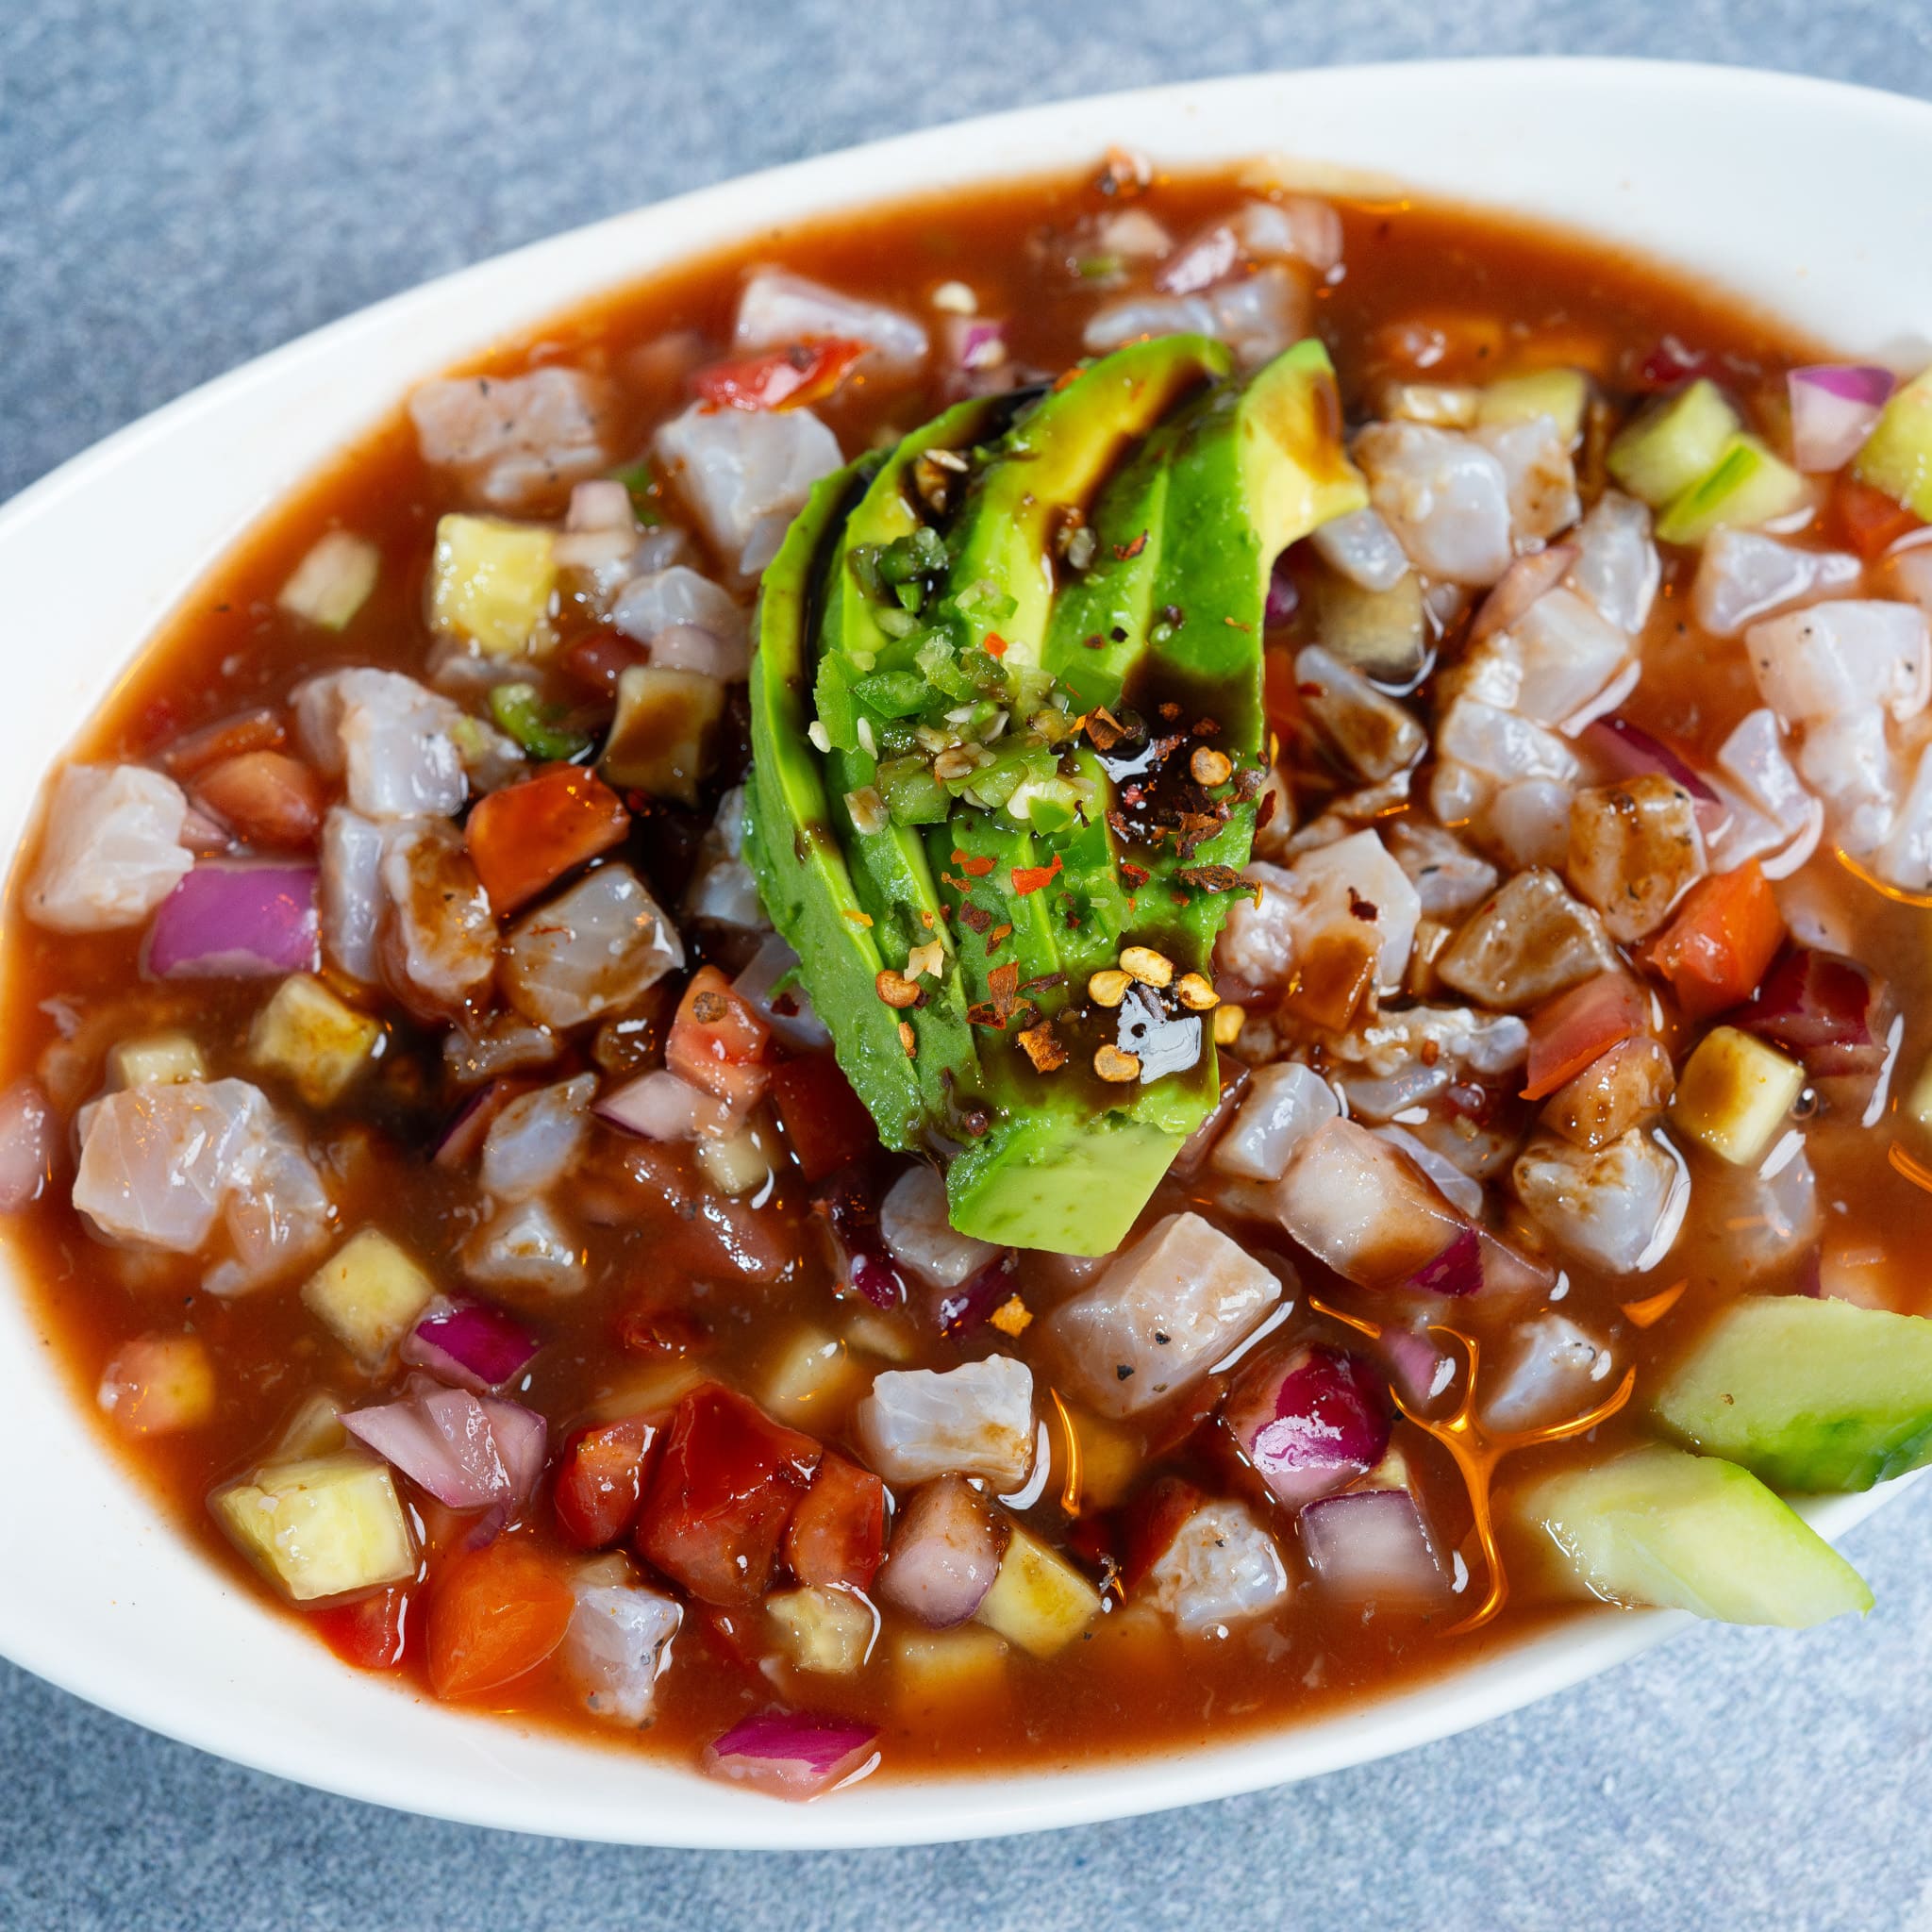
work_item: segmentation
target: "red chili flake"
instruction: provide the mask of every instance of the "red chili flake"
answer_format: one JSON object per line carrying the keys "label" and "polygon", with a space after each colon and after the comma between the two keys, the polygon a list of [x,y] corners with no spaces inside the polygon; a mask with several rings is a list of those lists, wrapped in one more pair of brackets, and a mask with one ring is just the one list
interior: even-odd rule
{"label": "red chili flake", "polygon": [[1083,646],[1088,649],[1097,651],[1105,648],[1108,641],[1101,633],[1095,633],[1085,637],[1082,641]]}
{"label": "red chili flake", "polygon": [[1349,889],[1349,908],[1353,917],[1367,923],[1374,922],[1378,917],[1378,909],[1375,904],[1361,896],[1352,885]]}
{"label": "red chili flake", "polygon": [[1197,891],[1208,893],[1248,890],[1248,882],[1238,869],[1229,864],[1212,864],[1204,866],[1181,868],[1177,874],[1181,881]]}
{"label": "red chili flake", "polygon": [[1191,728],[1191,735],[1197,738],[1211,738],[1219,735],[1222,728],[1216,720],[1205,717],[1196,721]]}
{"label": "red chili flake", "polygon": [[1013,929],[1011,924],[1004,924],[995,927],[987,935],[985,942],[985,952],[987,957],[991,957],[1012,935]]}
{"label": "red chili flake", "polygon": [[1145,884],[1151,875],[1147,869],[1127,861],[1122,861],[1119,867],[1121,876],[1130,889],[1136,889]]}
{"label": "red chili flake", "polygon": [[1177,702],[1168,701],[1158,705],[1158,714],[1164,721],[1173,722],[1181,716],[1181,708]]}
{"label": "red chili flake", "polygon": [[1024,896],[1043,889],[1062,871],[1061,856],[1056,853],[1050,865],[1042,867],[1015,867],[1011,874],[1012,890],[1017,896]]}
{"label": "red chili flake", "polygon": [[1075,365],[1063,372],[1056,380],[1053,386],[1053,391],[1057,393],[1068,388],[1085,373],[1083,366]]}
{"label": "red chili flake", "polygon": [[1084,723],[1086,735],[1096,750],[1104,754],[1109,751],[1126,736],[1125,729],[1106,707],[1097,707],[1086,716]]}
{"label": "red chili flake", "polygon": [[1125,546],[1115,545],[1111,546],[1116,559],[1122,561],[1131,560],[1141,555],[1148,542],[1148,532],[1144,529]]}
{"label": "red chili flake", "polygon": [[828,395],[866,350],[866,343],[843,338],[827,338],[811,343],[797,343],[768,354],[724,362],[696,374],[692,386],[707,409],[729,408],[749,411],[769,411],[795,407]]}
{"label": "red chili flake", "polygon": [[962,851],[956,849],[951,856],[953,862],[960,866],[963,872],[973,878],[984,877],[993,872],[995,861],[990,857],[970,857]]}
{"label": "red chili flake", "polygon": [[1008,641],[996,633],[989,633],[984,647],[990,656],[997,659],[1003,658],[1008,648]]}
{"label": "red chili flake", "polygon": [[995,1011],[1003,1022],[1009,1017],[1018,1004],[1019,967],[1014,963],[1008,962],[991,969],[988,975],[988,990]]}
{"label": "red chili flake", "polygon": [[1036,976],[1022,983],[1020,991],[1024,993],[1058,989],[1066,984],[1066,974],[1058,972]]}
{"label": "red chili flake", "polygon": [[958,908],[959,916],[974,933],[986,933],[992,922],[992,915],[969,900]]}
{"label": "red chili flake", "polygon": [[1279,792],[1271,788],[1262,794],[1257,815],[1256,825],[1257,830],[1263,829],[1271,824],[1276,814],[1279,801]]}

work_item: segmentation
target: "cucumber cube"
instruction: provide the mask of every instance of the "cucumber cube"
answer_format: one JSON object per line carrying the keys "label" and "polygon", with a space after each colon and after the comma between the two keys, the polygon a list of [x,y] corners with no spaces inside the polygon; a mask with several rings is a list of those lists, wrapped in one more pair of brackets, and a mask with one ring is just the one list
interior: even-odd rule
{"label": "cucumber cube", "polygon": [[1893,498],[1923,519],[1932,520],[1932,369],[1893,392],[1853,464],[1855,476]]}
{"label": "cucumber cube", "polygon": [[870,1374],[856,1360],[849,1343],[812,1326],[801,1326],[791,1333],[763,1377],[760,1407],[786,1423],[822,1435],[836,1430],[858,1399],[870,1388]]}
{"label": "cucumber cube", "polygon": [[975,1614],[977,1621],[1032,1655],[1042,1657],[1053,1657],[1081,1633],[1101,1608],[1100,1591],[1058,1556],[1017,1526],[1012,1530],[998,1574]]}
{"label": "cucumber cube", "polygon": [[694,807],[706,762],[706,752],[724,714],[724,686],[702,673],[675,668],[635,665],[624,669],[619,681],[616,715],[599,764],[600,773],[610,785]]}
{"label": "cucumber cube", "polygon": [[415,1574],[418,1556],[387,1465],[366,1456],[348,1454],[268,1465],[248,1479],[217,1489],[208,1501],[217,1521],[237,1545],[288,1598],[296,1603],[316,1602],[406,1580]]}
{"label": "cucumber cube", "polygon": [[449,514],[438,522],[429,589],[429,611],[432,629],[473,641],[486,656],[542,655],[555,641],[548,618],[557,577],[552,531],[487,517]]}
{"label": "cucumber cube", "polygon": [[1606,458],[1610,474],[1626,491],[1657,508],[1671,502],[1713,470],[1729,441],[1743,426],[1736,410],[1713,382],[1700,378],[1634,420],[1612,441]]}
{"label": "cucumber cube", "polygon": [[346,1447],[348,1440],[340,1421],[346,1406],[329,1391],[319,1391],[307,1395],[284,1426],[273,1452],[275,1461],[289,1461],[333,1456]]}
{"label": "cucumber cube", "polygon": [[1712,469],[1673,501],[1657,523],[1658,540],[1688,546],[1698,544],[1719,527],[1749,528],[1780,518],[1803,507],[1809,499],[1809,489],[1801,474],[1780,460],[1757,438],[1740,434],[1729,440]]}
{"label": "cucumber cube", "polygon": [[1718,1026],[1699,1042],[1683,1069],[1671,1108],[1672,1122],[1681,1131],[1724,1159],[1740,1166],[1753,1166],[1766,1154],[1805,1085],[1804,1067],[1754,1036],[1729,1026]]}
{"label": "cucumber cube", "polygon": [[176,1433],[204,1425],[214,1414],[217,1386],[213,1361],[204,1341],[195,1334],[181,1332],[144,1334],[126,1342],[107,1365],[97,1391],[97,1403],[124,1433],[139,1437]]}
{"label": "cucumber cube", "polygon": [[1622,1605],[1681,1608],[1709,1620],[1805,1628],[1848,1611],[1869,1611],[1874,1599],[1860,1575],[1783,1501],[1747,1471],[1729,1462],[1653,1444],[1591,1467],[1546,1478],[1523,1492],[1516,1504],[1524,1524],[1541,1532],[1552,1576],[1570,1591]]}
{"label": "cucumber cube", "polygon": [[282,588],[277,600],[282,608],[323,628],[339,632],[346,627],[373,591],[380,574],[381,555],[375,544],[348,531],[337,530],[325,534],[307,554]]}
{"label": "cucumber cube", "polygon": [[303,1099],[312,1106],[325,1106],[338,1099],[369,1059],[382,1032],[378,1023],[341,1001],[318,979],[305,973],[286,978],[255,1018],[249,1040],[250,1058],[257,1066],[288,1076]]}
{"label": "cucumber cube", "polygon": [[774,1165],[764,1139],[756,1128],[746,1128],[725,1138],[702,1138],[692,1149],[695,1162],[712,1188],[725,1196],[743,1196],[763,1188],[771,1179]]}
{"label": "cucumber cube", "polygon": [[110,1086],[120,1089],[203,1081],[208,1076],[205,1060],[197,1042],[185,1032],[170,1031],[118,1042],[108,1055],[108,1070]]}
{"label": "cucumber cube", "polygon": [[897,1635],[894,1655],[897,1699],[902,1713],[908,1720],[971,1709],[982,1710],[1001,1700],[1007,1691],[1008,1643],[991,1628],[968,1624],[942,1631],[907,1630]]}
{"label": "cucumber cube", "polygon": [[1547,415],[1556,425],[1559,434],[1574,445],[1580,439],[1590,397],[1590,380],[1579,369],[1555,368],[1498,380],[1480,392],[1476,413],[1477,427],[1509,427]]}
{"label": "cucumber cube", "polygon": [[395,1346],[411,1328],[436,1292],[433,1281],[403,1249],[377,1229],[366,1228],[358,1233],[304,1284],[302,1300],[372,1374],[383,1368]]}
{"label": "cucumber cube", "polygon": [[1746,1297],[1732,1304],[1669,1375],[1653,1398],[1653,1412],[1664,1425],[1696,1449],[1726,1457],[1781,1490],[1803,1491],[1858,1491],[1932,1460],[1932,1320],[1842,1302],[1794,1295]]}
{"label": "cucumber cube", "polygon": [[768,1596],[766,1606],[787,1657],[799,1670],[830,1674],[850,1674],[864,1664],[878,1626],[875,1613],[857,1596],[848,1591],[817,1588],[801,1588]]}

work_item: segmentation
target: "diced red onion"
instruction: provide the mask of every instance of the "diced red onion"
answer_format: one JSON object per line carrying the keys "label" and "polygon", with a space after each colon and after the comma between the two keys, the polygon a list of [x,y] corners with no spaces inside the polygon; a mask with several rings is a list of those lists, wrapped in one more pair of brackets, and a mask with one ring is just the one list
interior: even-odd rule
{"label": "diced red onion", "polygon": [[155,978],[280,976],[319,965],[319,922],[315,866],[214,863],[202,863],[183,876],[154,914],[146,950],[146,968]]}
{"label": "diced red onion", "polygon": [[1620,716],[1610,716],[1588,725],[1579,739],[1608,769],[1613,778],[1657,774],[1667,776],[1683,787],[1701,805],[1722,805],[1714,788],[1668,745]]}
{"label": "diced red onion", "polygon": [[1299,1519],[1303,1546],[1311,1571],[1322,1587],[1349,1601],[1421,1602],[1441,1594],[1447,1581],[1418,1506],[1407,1489],[1356,1490],[1316,1500],[1306,1507]]}
{"label": "diced red onion", "polygon": [[213,819],[191,804],[184,818],[179,841],[187,849],[199,857],[211,857],[228,852],[235,842],[226,830]]}
{"label": "diced red onion", "polygon": [[1288,564],[1288,553],[1284,554],[1275,561],[1270,578],[1266,598],[1264,624],[1268,629],[1283,625],[1291,620],[1299,606],[1299,591]]}
{"label": "diced red onion", "polygon": [[1457,1297],[1476,1293],[1483,1286],[1483,1256],[1478,1232],[1473,1225],[1458,1229],[1441,1252],[1402,1285],[1404,1291]]}
{"label": "diced red onion", "polygon": [[463,1510],[504,1505],[513,1510],[528,1500],[542,1468],[547,1425],[541,1415],[522,1405],[461,1390],[426,1386],[402,1400],[343,1414],[342,1426],[449,1507]]}
{"label": "diced red onion", "polygon": [[1380,1461],[1387,1449],[1391,1428],[1384,1391],[1374,1371],[1353,1356],[1324,1345],[1305,1344],[1262,1356],[1242,1372],[1225,1400],[1222,1414],[1241,1451],[1278,1501],[1292,1510],[1354,1480]]}
{"label": "diced red onion", "polygon": [[957,1288],[942,1292],[935,1305],[941,1333],[951,1340],[958,1340],[975,1329],[1013,1294],[1016,1258],[1010,1251],[1002,1252]]}
{"label": "diced red onion", "polygon": [[434,1165],[448,1172],[465,1168],[479,1156],[492,1120],[520,1087],[498,1080],[472,1095],[458,1109],[439,1137],[431,1158]]}
{"label": "diced red onion", "polygon": [[702,1764],[708,1774],[748,1784],[774,1796],[800,1800],[815,1797],[844,1780],[864,1764],[878,1734],[875,1727],[835,1715],[772,1710],[748,1717],[707,1746]]}
{"label": "diced red onion", "polygon": [[660,1141],[683,1141],[726,1133],[734,1119],[731,1108],[669,1071],[655,1070],[599,1098],[591,1110],[600,1118],[641,1138]]}
{"label": "diced red onion", "polygon": [[944,1475],[914,1491],[894,1526],[890,1550],[876,1578],[874,1592],[882,1603],[900,1610],[928,1628],[951,1628],[967,1621],[976,1612],[999,1574],[1002,1539],[988,1505],[960,1475]]}
{"label": "diced red onion", "polygon": [[813,1208],[831,1235],[837,1267],[853,1288],[875,1307],[888,1310],[903,1306],[908,1296],[905,1275],[885,1247],[878,1221],[878,1205],[863,1171],[850,1166],[832,1177],[816,1194]]}
{"label": "diced red onion", "polygon": [[1420,1407],[1442,1392],[1454,1374],[1454,1361],[1428,1334],[1391,1326],[1384,1328],[1380,1340],[1381,1352],[1391,1381],[1412,1407]]}
{"label": "diced red onion", "polygon": [[1890,371],[1873,366],[1846,365],[1812,365],[1790,370],[1788,379],[1794,462],[1799,471],[1812,473],[1833,472],[1851,460],[1863,445],[1894,385]]}
{"label": "diced red onion", "polygon": [[1516,558],[1485,598],[1472,621],[1468,641],[1471,646],[1492,634],[1514,625],[1539,599],[1562,581],[1581,554],[1574,543],[1558,543]]}
{"label": "diced red onion", "polygon": [[51,1181],[57,1142],[57,1124],[52,1107],[37,1082],[24,1077],[0,1093],[0,1212],[15,1212],[40,1197]]}
{"label": "diced red onion", "polygon": [[955,337],[958,363],[965,371],[977,371],[999,366],[1007,358],[1005,322],[975,317],[963,322]]}
{"label": "diced red onion", "polygon": [[1814,1078],[1875,1074],[1886,1060],[1883,1017],[1886,984],[1856,960],[1817,949],[1799,947],[1789,950],[1773,967],[1757,997],[1729,1017],[1731,1024],[1767,1039],[1799,1056]]}
{"label": "diced red onion", "polygon": [[467,1297],[454,1299],[438,1296],[401,1346],[403,1361],[423,1368],[441,1379],[480,1393],[493,1393],[520,1374],[541,1344],[508,1314],[491,1304]]}
{"label": "diced red onion", "polygon": [[1482,1259],[1483,1289],[1490,1297],[1497,1299],[1545,1294],[1556,1281],[1556,1271],[1548,1265],[1528,1257],[1481,1227],[1475,1230]]}

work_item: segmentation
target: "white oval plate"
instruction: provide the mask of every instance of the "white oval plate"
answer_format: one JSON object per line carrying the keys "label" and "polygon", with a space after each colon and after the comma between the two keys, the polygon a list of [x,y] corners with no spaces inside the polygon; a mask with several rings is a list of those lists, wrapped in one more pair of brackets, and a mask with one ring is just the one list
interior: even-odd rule
{"label": "white oval plate", "polygon": [[[16,846],[51,752],[80,729],[142,641],[236,538],[322,462],[391,409],[412,383],[584,299],[722,242],[879,198],[1088,163],[1116,142],[1180,165],[1283,150],[1441,194],[1565,223],[1695,270],[1851,351],[1902,350],[1932,319],[1932,109],[1876,92],[1769,75],[1636,62],[1491,61],[1257,75],[1051,106],[930,131],[755,175],[564,235],[433,283],[313,334],[179,400],[71,462],[0,510],[0,609],[7,612],[8,702],[0,708],[0,852]],[[1665,1639],[1685,1618],[1608,1612],[1426,1686],[1320,1722],[1189,1753],[978,1778],[874,1783],[808,1807],[789,1807],[621,1749],[595,1748],[441,1707],[353,1671],[191,1551],[102,1449],[56,1373],[17,1293],[0,1291],[0,1466],[15,1471],[0,1518],[0,1652],[65,1688],[150,1727],[249,1765],[358,1798],[474,1823],[566,1836],[688,1847],[833,1847],[971,1838],[1120,1817],[1295,1780],[1439,1738],[1571,1685]],[[1871,1496],[1827,1501],[1812,1520],[1840,1534],[1875,1507]]]}

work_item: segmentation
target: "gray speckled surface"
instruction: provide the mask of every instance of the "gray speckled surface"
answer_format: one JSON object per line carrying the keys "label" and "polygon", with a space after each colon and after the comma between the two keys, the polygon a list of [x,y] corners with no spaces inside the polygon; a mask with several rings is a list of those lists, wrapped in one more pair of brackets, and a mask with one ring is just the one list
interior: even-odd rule
{"label": "gray speckled surface", "polygon": [[[1932,9],[1898,0],[1496,0],[1457,9],[1407,0],[1255,0],[1208,8],[1153,0],[954,0],[942,8],[763,0],[711,7],[528,0],[12,0],[0,20],[0,498],[116,426],[261,350],[437,272],[627,205],[874,134],[1028,100],[1240,69],[1439,54],[1589,52],[1734,60],[1932,92]],[[1590,1686],[1465,1738],[1321,1783],[1144,1821],[981,1847],[815,1857],[646,1854],[472,1832],[319,1796],[161,1741],[0,1664],[0,1929],[293,1928],[859,1927],[1150,1925],[1500,1928],[1858,1928],[1932,1932],[1932,1484],[1850,1540],[1880,1599],[1870,1621],[1797,1637],[1706,1629]]]}

